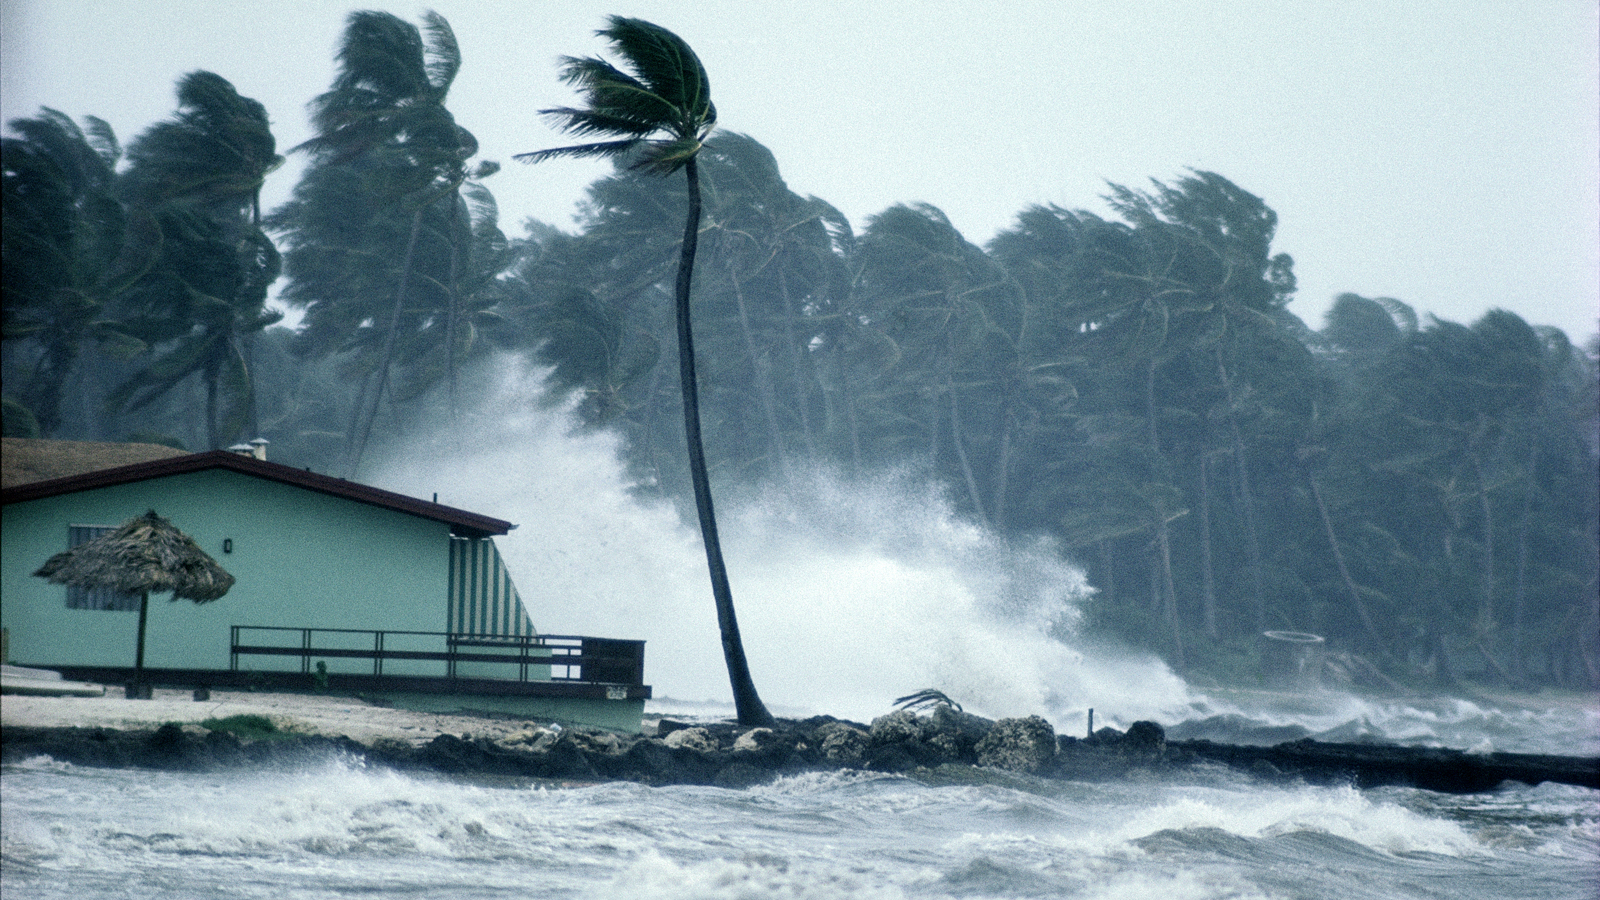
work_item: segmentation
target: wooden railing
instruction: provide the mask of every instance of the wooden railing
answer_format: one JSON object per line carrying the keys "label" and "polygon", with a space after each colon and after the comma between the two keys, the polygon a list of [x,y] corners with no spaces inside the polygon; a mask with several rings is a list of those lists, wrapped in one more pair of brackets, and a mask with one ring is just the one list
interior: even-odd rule
{"label": "wooden railing", "polygon": [[[385,661],[444,662],[447,678],[457,678],[462,663],[516,666],[516,681],[542,680],[642,686],[644,641],[638,641],[562,635],[507,637],[411,631],[379,631],[232,625],[230,643],[230,670],[239,671],[240,656],[299,657],[301,673],[311,674],[314,662],[338,659],[371,659],[374,676],[383,676]],[[445,649],[403,649],[393,646],[435,645]],[[537,668],[542,676],[544,667],[548,667],[549,676],[529,678]],[[288,638],[292,639],[271,643],[273,637]]]}

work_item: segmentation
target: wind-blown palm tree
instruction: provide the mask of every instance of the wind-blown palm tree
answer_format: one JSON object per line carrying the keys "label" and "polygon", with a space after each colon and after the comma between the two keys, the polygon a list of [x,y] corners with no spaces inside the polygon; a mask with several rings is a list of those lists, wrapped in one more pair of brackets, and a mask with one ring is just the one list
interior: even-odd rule
{"label": "wind-blown palm tree", "polygon": [[111,128],[102,120],[86,116],[84,128],[59,111],[43,107],[35,117],[11,120],[6,126],[16,135],[1,138],[3,212],[0,239],[5,261],[0,277],[0,331],[9,348],[20,347],[19,356],[30,359],[29,371],[8,371],[7,399],[28,410],[43,437],[51,437],[66,417],[63,407],[69,381],[86,349],[94,344],[120,358],[146,349],[116,317],[112,302],[138,272],[118,261],[127,228],[125,212],[115,193],[116,167],[123,152]]}
{"label": "wind-blown palm tree", "polygon": [[268,289],[279,273],[281,258],[260,225],[259,196],[265,178],[281,165],[265,108],[257,101],[240,95],[228,80],[208,71],[196,71],[179,78],[177,115],[146,130],[127,149],[128,169],[120,176],[130,224],[125,255],[141,274],[121,296],[129,330],[152,347],[148,361],[106,399],[110,409],[145,409],[196,374],[206,388],[205,431],[208,445],[214,450],[234,441],[254,417],[255,389],[250,373],[249,348],[256,334],[283,318],[281,313],[266,308]]}
{"label": "wind-blown palm tree", "polygon": [[414,400],[439,378],[453,378],[471,333],[464,312],[464,293],[483,286],[483,268],[497,252],[477,245],[497,232],[487,194],[471,182],[492,175],[499,166],[488,161],[470,162],[479,149],[475,137],[456,122],[445,101],[463,62],[450,24],[436,12],[425,13],[422,29],[386,12],[358,11],[349,16],[338,54],[339,69],[331,88],[310,105],[316,135],[293,150],[309,153],[311,161],[291,200],[268,217],[268,226],[286,238],[284,302],[306,309],[299,349],[311,358],[339,354],[360,385],[346,436],[347,472],[356,475],[382,405]]}
{"label": "wind-blown palm tree", "polygon": [[597,34],[607,39],[631,71],[625,71],[597,57],[564,58],[562,79],[579,90],[589,106],[585,108],[560,107],[541,111],[566,132],[582,136],[607,136],[606,140],[521,154],[515,158],[532,163],[558,157],[634,158],[632,166],[666,176],[684,170],[688,183],[688,207],[675,287],[675,304],[685,428],[694,493],[738,720],[745,726],[767,725],[774,721],[757,694],[747,666],[718,535],[701,437],[691,319],[690,294],[702,206],[696,157],[717,120],[706,71],[688,44],[672,32],[643,20],[613,16]]}

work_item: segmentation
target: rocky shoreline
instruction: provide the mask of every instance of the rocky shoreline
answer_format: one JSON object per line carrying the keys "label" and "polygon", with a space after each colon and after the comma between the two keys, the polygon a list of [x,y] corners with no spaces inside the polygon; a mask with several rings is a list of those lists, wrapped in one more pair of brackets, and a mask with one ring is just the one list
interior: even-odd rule
{"label": "rocky shoreline", "polygon": [[1484,792],[1507,780],[1535,783],[1551,781],[1600,789],[1600,759],[1519,754],[1469,754],[1456,750],[1300,740],[1269,747],[1219,744],[1204,740],[1168,742],[1160,724],[1137,721],[1125,732],[1106,727],[1083,739],[1060,735],[1038,715],[992,721],[941,704],[925,714],[900,709],[864,725],[823,716],[780,720],[774,728],[743,729],[731,723],[696,724],[661,718],[650,735],[625,735],[583,728],[498,722],[483,735],[441,733],[422,741],[381,735],[361,742],[347,736],[285,732],[242,738],[233,732],[171,722],[154,728],[73,727],[8,724],[0,732],[0,761],[12,763],[42,755],[78,765],[195,772],[282,765],[339,757],[402,771],[462,776],[494,776],[576,783],[624,780],[654,785],[708,785],[741,788],[808,771],[854,769],[944,780],[970,780],[988,773],[1005,777],[1094,780],[1173,771],[1207,763],[1236,767],[1264,779],[1377,786],[1395,784],[1448,792]]}

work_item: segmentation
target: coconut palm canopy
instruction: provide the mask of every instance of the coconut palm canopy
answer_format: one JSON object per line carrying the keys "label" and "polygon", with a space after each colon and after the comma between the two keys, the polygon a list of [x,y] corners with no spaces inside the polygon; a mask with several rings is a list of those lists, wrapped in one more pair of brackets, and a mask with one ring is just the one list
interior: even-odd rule
{"label": "coconut palm canopy", "polygon": [[172,592],[174,601],[181,598],[201,603],[221,598],[236,580],[188,536],[152,510],[123,524],[119,528],[51,557],[34,575],[55,583],[90,588],[110,588],[121,592],[140,594]]}

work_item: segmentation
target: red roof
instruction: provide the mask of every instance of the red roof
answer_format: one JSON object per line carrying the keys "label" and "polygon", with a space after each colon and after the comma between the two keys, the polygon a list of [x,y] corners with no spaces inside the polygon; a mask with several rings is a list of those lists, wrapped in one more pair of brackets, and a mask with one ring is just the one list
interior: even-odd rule
{"label": "red roof", "polygon": [[60,478],[23,484],[0,492],[0,503],[11,504],[152,479],[216,469],[223,469],[448,524],[454,534],[469,537],[482,537],[505,534],[514,526],[509,522],[361,484],[263,460],[229,451],[217,450],[143,462]]}

